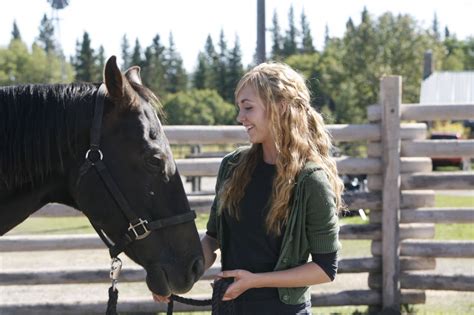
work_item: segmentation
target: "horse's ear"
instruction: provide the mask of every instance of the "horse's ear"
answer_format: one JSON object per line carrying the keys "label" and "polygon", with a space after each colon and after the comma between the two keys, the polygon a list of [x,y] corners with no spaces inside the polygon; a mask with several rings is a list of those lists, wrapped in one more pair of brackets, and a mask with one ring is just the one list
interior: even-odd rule
{"label": "horse's ear", "polygon": [[111,56],[107,61],[105,66],[104,73],[104,79],[107,90],[110,96],[117,99],[123,97],[125,93],[125,89],[123,80],[123,76],[120,70],[117,65],[115,56]]}
{"label": "horse's ear", "polygon": [[130,82],[133,82],[137,84],[142,85],[142,82],[140,74],[140,67],[138,66],[132,66],[134,67],[130,67],[125,73],[125,75]]}

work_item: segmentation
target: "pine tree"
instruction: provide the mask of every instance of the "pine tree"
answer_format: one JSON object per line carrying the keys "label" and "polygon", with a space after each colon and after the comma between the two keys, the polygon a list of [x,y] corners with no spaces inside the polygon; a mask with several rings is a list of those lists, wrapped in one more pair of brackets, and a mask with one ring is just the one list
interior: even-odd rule
{"label": "pine tree", "polygon": [[130,65],[128,66],[142,66],[143,62],[142,56],[142,52],[141,45],[138,38],[136,38],[134,47],[132,55],[131,54]]}
{"label": "pine tree", "polygon": [[166,91],[169,93],[175,93],[179,91],[184,91],[187,87],[187,75],[185,70],[183,66],[183,61],[180,55],[176,50],[174,41],[172,33],[170,31],[169,38],[169,46],[167,50],[167,56],[166,60],[167,62],[166,71],[167,87]]}
{"label": "pine tree", "polygon": [[448,26],[445,26],[444,33],[444,38],[446,39],[450,37],[450,32]]}
{"label": "pine tree", "polygon": [[439,29],[439,23],[436,12],[434,14],[432,25],[432,30],[433,36],[438,42],[441,38],[441,35]]}
{"label": "pine tree", "polygon": [[205,48],[205,53],[209,70],[207,74],[206,83],[207,88],[212,89],[217,89],[217,85],[218,77],[217,78],[218,70],[219,58],[213,42],[212,38],[209,34],[206,39]]}
{"label": "pine tree", "polygon": [[272,59],[277,60],[281,59],[282,56],[283,38],[281,35],[281,30],[279,25],[278,18],[276,10],[274,10],[272,21],[272,26],[271,30],[272,36],[272,42],[271,55]]}
{"label": "pine tree", "polygon": [[87,81],[89,82],[94,80],[97,73],[96,60],[94,51],[91,45],[91,41],[88,32],[83,32],[82,42],[77,41],[76,46],[76,54],[74,62],[74,66],[76,73],[76,81]]}
{"label": "pine tree", "polygon": [[125,69],[129,68],[131,64],[130,47],[130,45],[126,34],[124,34],[122,38],[121,45],[121,49],[122,59],[123,63],[122,68]]}
{"label": "pine tree", "polygon": [[307,20],[307,18],[303,10],[301,14],[301,25],[302,43],[302,47],[301,52],[304,53],[313,53],[315,52],[315,48],[313,44],[313,41],[309,24]]}
{"label": "pine tree", "polygon": [[235,88],[238,82],[244,73],[242,62],[242,55],[240,45],[240,41],[238,36],[236,36],[234,46],[230,52],[228,61],[226,87],[225,94],[223,99],[230,103],[234,103],[234,94]]}
{"label": "pine tree", "polygon": [[284,39],[283,48],[283,56],[287,57],[297,53],[297,40],[298,32],[295,25],[294,16],[294,11],[293,6],[290,6],[288,17],[289,26]]}
{"label": "pine tree", "polygon": [[192,86],[196,89],[205,89],[207,86],[207,78],[209,70],[209,66],[205,55],[203,52],[199,52],[198,56],[197,65],[197,66],[192,77]]}
{"label": "pine tree", "polygon": [[152,44],[145,49],[145,63],[142,70],[142,80],[145,85],[149,88],[156,94],[160,96],[164,96],[166,88],[166,70],[165,72],[166,64],[165,48],[160,42],[160,35],[157,34],[152,40]]}
{"label": "pine tree", "polygon": [[103,76],[103,72],[105,65],[105,50],[103,46],[101,44],[95,57],[96,63],[96,74],[93,81],[94,81],[98,82],[102,80]]}
{"label": "pine tree", "polygon": [[40,24],[39,31],[39,35],[37,39],[37,41],[40,47],[41,47],[48,53],[54,52],[56,48],[54,36],[54,27],[51,20],[44,14]]}
{"label": "pine tree", "polygon": [[325,27],[324,43],[325,48],[328,44],[330,40],[329,29],[328,24],[326,24]]}
{"label": "pine tree", "polygon": [[226,38],[225,37],[224,32],[221,28],[219,39],[219,51],[217,63],[214,68],[216,81],[215,83],[215,87],[217,91],[221,97],[225,98],[227,87],[226,79],[227,79],[228,52]]}
{"label": "pine tree", "polygon": [[21,36],[20,31],[17,25],[16,20],[13,23],[12,35],[12,39],[17,40],[21,40]]}

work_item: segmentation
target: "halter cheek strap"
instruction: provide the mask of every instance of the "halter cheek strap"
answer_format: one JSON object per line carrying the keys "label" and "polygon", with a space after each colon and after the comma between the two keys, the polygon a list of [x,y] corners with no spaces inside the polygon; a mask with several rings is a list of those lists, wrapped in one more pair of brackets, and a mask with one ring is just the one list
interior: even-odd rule
{"label": "halter cheek strap", "polygon": [[195,211],[190,211],[174,216],[149,222],[145,219],[139,218],[132,210],[128,202],[111,175],[103,161],[104,156],[100,148],[101,127],[104,107],[104,103],[106,92],[106,87],[102,83],[97,92],[95,103],[94,115],[92,125],[90,132],[90,146],[85,155],[85,160],[79,171],[79,176],[76,185],[79,186],[82,178],[91,168],[94,168],[124,216],[128,219],[129,225],[127,230],[116,243],[112,242],[110,238],[97,226],[92,221],[91,223],[101,239],[109,248],[110,257],[116,258],[133,241],[146,238],[152,231],[175,225],[193,221],[196,217]]}

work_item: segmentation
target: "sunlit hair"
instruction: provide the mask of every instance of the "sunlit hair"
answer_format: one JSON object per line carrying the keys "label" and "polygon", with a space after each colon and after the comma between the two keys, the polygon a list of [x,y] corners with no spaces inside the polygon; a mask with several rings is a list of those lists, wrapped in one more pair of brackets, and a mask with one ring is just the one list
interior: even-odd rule
{"label": "sunlit hair", "polygon": [[[288,221],[290,210],[290,204],[296,181],[298,175],[308,161],[313,161],[324,170],[336,197],[336,205],[339,210],[342,206],[341,196],[344,186],[338,175],[335,161],[330,155],[332,145],[330,135],[325,126],[322,116],[310,106],[310,94],[303,77],[287,65],[280,63],[262,63],[246,73],[238,83],[235,93],[235,99],[243,89],[248,86],[254,89],[264,105],[270,124],[270,130],[275,140],[278,153],[276,164],[276,174],[273,185],[270,208],[266,220],[267,231],[277,235],[281,234],[282,228]],[[239,203],[243,197],[245,190],[257,163],[262,155],[262,144],[253,144],[249,150],[243,152],[235,165],[231,177],[223,184],[221,192],[221,205],[220,210],[224,209],[238,219]]]}

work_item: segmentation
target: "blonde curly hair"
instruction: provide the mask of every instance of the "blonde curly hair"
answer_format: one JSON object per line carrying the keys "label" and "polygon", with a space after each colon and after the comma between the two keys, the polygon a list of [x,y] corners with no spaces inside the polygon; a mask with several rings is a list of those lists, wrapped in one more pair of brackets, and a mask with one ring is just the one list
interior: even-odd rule
{"label": "blonde curly hair", "polygon": [[[265,221],[267,232],[280,235],[283,227],[287,222],[290,211],[290,203],[293,193],[297,176],[307,162],[312,161],[318,164],[325,172],[336,197],[336,205],[339,210],[342,206],[342,193],[344,186],[338,175],[335,161],[330,155],[332,144],[330,135],[325,126],[322,116],[310,106],[310,92],[302,76],[286,64],[278,63],[262,63],[253,68],[242,77],[237,86],[235,92],[236,99],[242,89],[248,86],[252,87],[264,105],[270,124],[270,128],[278,154],[276,162],[276,175],[274,179],[269,211]],[[238,205],[243,196],[248,183],[258,161],[262,155],[262,144],[253,144],[250,149],[241,154],[239,161],[235,164],[231,177],[223,184],[220,192],[221,200],[220,210],[225,209],[234,217],[239,218]]]}

